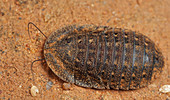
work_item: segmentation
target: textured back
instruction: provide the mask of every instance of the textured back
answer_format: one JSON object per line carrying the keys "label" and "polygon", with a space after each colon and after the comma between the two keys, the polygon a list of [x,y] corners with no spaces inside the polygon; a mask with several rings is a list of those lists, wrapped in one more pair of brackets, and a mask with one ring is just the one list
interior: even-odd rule
{"label": "textured back", "polygon": [[61,29],[57,31],[50,35],[45,44],[44,49],[44,55],[49,66],[53,71],[56,75],[65,81],[77,84],[77,85],[85,87],[101,89],[124,89],[122,90],[136,89],[147,85],[155,76],[159,76],[159,74],[162,70],[164,63],[162,53],[156,48],[154,43],[150,39],[143,35],[129,30],[125,30],[118,28],[113,28],[106,26],[98,26],[88,25],[80,26],[72,25],[74,26],[69,26]]}

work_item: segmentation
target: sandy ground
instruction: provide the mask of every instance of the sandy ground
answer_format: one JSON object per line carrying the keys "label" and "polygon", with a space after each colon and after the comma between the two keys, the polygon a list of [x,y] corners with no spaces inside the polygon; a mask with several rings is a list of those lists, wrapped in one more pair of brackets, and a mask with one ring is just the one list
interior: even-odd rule
{"label": "sandy ground", "polygon": [[[108,100],[166,100],[170,100],[170,94],[163,94],[158,91],[161,86],[168,84],[170,84],[170,57],[170,36],[170,0],[27,0],[0,0],[0,100],[42,100],[61,100]],[[42,52],[45,39],[35,27],[31,26],[31,40],[29,37],[27,32],[28,28],[27,29],[28,22],[33,22],[48,36],[55,30],[70,24],[77,24],[81,25],[86,24],[102,25],[106,25],[116,27],[129,29],[140,32],[151,38],[161,50],[165,58],[165,63],[164,70],[160,77],[147,87],[141,89],[130,91],[102,90],[89,89],[80,87],[73,85],[71,90],[63,90],[62,85],[64,82],[55,76],[51,70],[46,65],[46,63],[41,61],[35,63],[33,67],[35,80],[34,83],[32,79],[31,68],[31,62],[37,59],[41,59],[43,55]],[[32,85],[37,86],[40,92],[36,97],[31,97],[30,90]],[[49,82],[53,82],[51,89],[47,89],[46,86]]]}

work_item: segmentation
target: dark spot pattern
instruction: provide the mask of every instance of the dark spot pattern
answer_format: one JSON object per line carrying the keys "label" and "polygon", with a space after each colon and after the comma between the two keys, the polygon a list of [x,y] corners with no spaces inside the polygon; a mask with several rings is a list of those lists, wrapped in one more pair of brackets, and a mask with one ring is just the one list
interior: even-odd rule
{"label": "dark spot pattern", "polygon": [[119,90],[119,89],[123,90],[136,89],[146,86],[153,80],[153,78],[158,76],[161,72],[164,65],[164,60],[162,54],[159,49],[155,46],[154,42],[147,37],[137,32],[125,29],[117,28],[113,28],[108,26],[104,26],[84,25],[85,26],[71,25],[73,26],[68,26],[58,30],[52,33],[46,41],[44,47],[44,54],[47,64],[58,77],[67,82],[74,83],[77,85],[90,88],[103,89],[115,89]]}

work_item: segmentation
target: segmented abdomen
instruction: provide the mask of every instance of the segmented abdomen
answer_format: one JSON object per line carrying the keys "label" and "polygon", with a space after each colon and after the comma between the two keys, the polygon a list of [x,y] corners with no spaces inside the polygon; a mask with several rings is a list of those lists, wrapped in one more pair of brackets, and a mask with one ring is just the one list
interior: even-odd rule
{"label": "segmented abdomen", "polygon": [[156,48],[154,43],[150,39],[143,35],[129,30],[125,30],[118,28],[113,28],[105,26],[72,26],[65,29],[65,34],[64,32],[59,36],[50,36],[56,39],[48,39],[51,40],[57,40],[57,42],[53,45],[57,52],[55,55],[52,54],[52,56],[57,56],[63,64],[58,66],[65,68],[63,71],[56,73],[70,73],[70,78],[64,75],[57,75],[60,77],[64,78],[65,81],[72,82],[76,84],[81,86],[102,89],[121,89],[125,90],[134,89],[145,86],[151,81],[151,79],[161,72],[163,65],[163,58],[161,52]]}

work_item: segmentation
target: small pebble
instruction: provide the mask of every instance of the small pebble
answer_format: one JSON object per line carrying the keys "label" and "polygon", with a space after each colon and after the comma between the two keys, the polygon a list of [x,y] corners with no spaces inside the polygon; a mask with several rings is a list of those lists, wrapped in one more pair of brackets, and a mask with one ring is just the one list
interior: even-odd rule
{"label": "small pebble", "polygon": [[46,14],[45,17],[45,22],[48,22],[50,20],[51,16],[50,14]]}
{"label": "small pebble", "polygon": [[2,12],[1,11],[1,15],[4,16],[6,14]]}
{"label": "small pebble", "polygon": [[63,83],[63,89],[66,90],[70,90],[71,88],[71,84],[69,83]]}
{"label": "small pebble", "polygon": [[162,86],[159,90],[160,92],[165,93],[169,93],[170,91],[170,85],[166,85]]}
{"label": "small pebble", "polygon": [[48,83],[47,81],[46,88],[47,90],[51,89],[51,88],[53,84],[53,82],[49,81]]}
{"label": "small pebble", "polygon": [[157,86],[156,84],[151,84],[147,87],[154,88],[158,87]]}
{"label": "small pebble", "polygon": [[32,86],[31,89],[31,94],[32,96],[36,96],[37,93],[39,93],[39,91],[37,87],[36,86]]}
{"label": "small pebble", "polygon": [[63,93],[60,97],[60,100],[73,100],[75,99],[70,96],[71,95],[64,94]]}
{"label": "small pebble", "polygon": [[19,85],[19,88],[23,87],[21,86],[23,85]]}
{"label": "small pebble", "polygon": [[21,20],[23,18],[19,17],[18,19]]}

